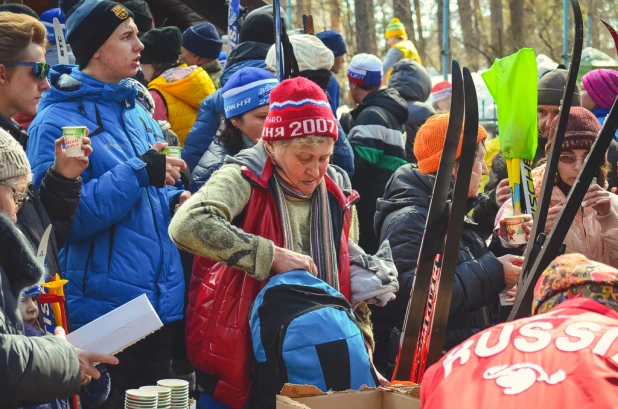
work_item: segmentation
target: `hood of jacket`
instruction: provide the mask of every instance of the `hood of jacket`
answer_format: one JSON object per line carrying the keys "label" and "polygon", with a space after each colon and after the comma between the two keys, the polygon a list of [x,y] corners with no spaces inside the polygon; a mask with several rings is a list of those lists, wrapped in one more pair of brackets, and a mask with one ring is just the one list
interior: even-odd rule
{"label": "hood of jacket", "polygon": [[355,120],[360,113],[369,107],[374,106],[380,107],[389,112],[393,115],[402,127],[406,122],[408,117],[408,110],[406,101],[402,98],[396,90],[391,88],[384,89],[379,89],[368,94],[358,106],[350,113]]}
{"label": "hood of jacket", "polygon": [[260,60],[264,61],[271,45],[264,43],[252,41],[248,41],[238,45],[228,56],[226,63],[226,67],[224,71],[226,71],[237,63],[248,60]]}
{"label": "hood of jacket", "polygon": [[178,67],[168,70],[158,77],[149,83],[148,88],[162,91],[182,101],[196,109],[198,109],[202,101],[209,95],[215,91],[212,81],[204,69],[200,67],[188,67],[184,64]]}
{"label": "hood of jacket", "polygon": [[405,59],[396,63],[393,67],[388,88],[393,88],[398,91],[401,97],[408,101],[412,101],[425,102],[429,97],[431,92],[432,84],[431,80],[426,70],[414,60]]}
{"label": "hood of jacket", "polygon": [[[428,210],[430,205],[431,197],[436,178],[432,175],[426,175],[420,172],[415,165],[404,165],[397,170],[391,177],[386,186],[383,198],[377,200],[374,222],[375,231],[379,234],[387,217],[393,213],[404,208],[412,206]],[[487,196],[480,194],[477,198],[468,199],[467,204],[467,212],[482,201],[487,199]],[[476,224],[467,215],[464,221],[468,224]]]}
{"label": "hood of jacket", "polygon": [[49,105],[66,101],[78,101],[82,99],[94,101],[126,102],[129,108],[135,106],[135,99],[137,92],[135,86],[132,82],[125,79],[118,84],[111,84],[103,82],[84,73],[76,66],[63,65],[58,65],[51,68],[49,76],[51,89],[43,95],[38,109],[39,113]]}
{"label": "hood of jacket", "polygon": [[0,213],[0,267],[7,276],[11,290],[16,299],[19,299],[19,295],[21,291],[41,281],[44,273],[43,266],[38,263],[32,248],[26,238],[9,218]]}

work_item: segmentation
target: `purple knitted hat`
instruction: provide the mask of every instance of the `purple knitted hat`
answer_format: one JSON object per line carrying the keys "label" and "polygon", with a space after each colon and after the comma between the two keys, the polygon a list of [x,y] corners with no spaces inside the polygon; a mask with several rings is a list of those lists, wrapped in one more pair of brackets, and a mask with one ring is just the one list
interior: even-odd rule
{"label": "purple knitted hat", "polygon": [[586,92],[588,93],[595,104],[602,108],[609,109],[611,108],[618,94],[618,72],[610,69],[598,69],[589,72],[582,77],[582,84]]}

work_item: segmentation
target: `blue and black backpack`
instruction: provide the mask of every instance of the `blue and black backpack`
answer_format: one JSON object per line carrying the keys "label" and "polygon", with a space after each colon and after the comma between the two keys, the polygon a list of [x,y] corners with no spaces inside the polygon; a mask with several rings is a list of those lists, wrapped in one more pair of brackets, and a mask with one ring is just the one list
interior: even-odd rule
{"label": "blue and black backpack", "polygon": [[313,385],[324,391],[341,391],[351,389],[359,389],[363,384],[374,388],[378,383],[364,343],[364,338],[353,315],[351,305],[340,293],[321,280],[302,270],[295,270],[272,278],[257,296],[250,313],[250,323],[256,367],[252,378],[251,407],[260,408],[275,408],[275,396],[280,392],[285,383]]}

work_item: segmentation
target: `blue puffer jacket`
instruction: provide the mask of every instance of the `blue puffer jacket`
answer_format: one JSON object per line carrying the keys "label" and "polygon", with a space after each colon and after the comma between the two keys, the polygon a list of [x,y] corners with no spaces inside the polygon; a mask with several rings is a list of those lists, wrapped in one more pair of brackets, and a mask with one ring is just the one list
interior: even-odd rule
{"label": "blue puffer jacket", "polygon": [[224,163],[225,157],[229,155],[233,156],[238,152],[234,153],[228,151],[216,138],[210,145],[191,174],[191,179],[189,187],[189,190],[193,193],[197,192],[210,178],[214,172],[220,168]]}
{"label": "blue puffer jacket", "polygon": [[170,219],[170,206],[182,191],[172,187],[158,189],[150,185],[145,163],[139,158],[158,140],[163,141],[159,125],[140,107],[135,105],[136,90],[123,81],[118,85],[103,83],[83,73],[75,66],[56,66],[50,73],[51,88],[41,100],[38,113],[30,128],[30,141],[27,152],[34,174],[34,182],[37,187],[54,160],[54,140],[62,135],[62,126],[83,125],[89,127],[93,150],[88,168],[82,173],[83,182],[79,207],[70,232],[60,256],[62,267],[69,281],[66,291],[72,325],[80,327],[119,306],[145,293],[165,324],[182,319],[184,292],[183,273],[178,251],[168,237],[167,230]]}
{"label": "blue puffer jacket", "polygon": [[[607,109],[598,107],[591,112],[596,116],[599,121],[601,125],[603,125],[608,115],[609,115],[610,109]],[[618,130],[614,136],[614,140],[618,142]]]}

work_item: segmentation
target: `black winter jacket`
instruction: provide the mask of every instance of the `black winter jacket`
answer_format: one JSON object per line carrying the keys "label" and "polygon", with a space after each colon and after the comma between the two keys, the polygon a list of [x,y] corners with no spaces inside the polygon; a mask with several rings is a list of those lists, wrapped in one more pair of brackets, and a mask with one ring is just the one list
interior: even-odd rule
{"label": "black winter jacket", "polygon": [[[395,172],[386,187],[384,198],[378,201],[375,222],[375,229],[381,240],[389,240],[399,276],[400,288],[395,301],[382,308],[375,308],[372,317],[376,347],[374,358],[377,367],[388,372],[390,363],[394,362],[396,349],[389,351],[388,347],[394,327],[401,331],[415,274],[417,259],[424,231],[429,204],[435,178],[423,174],[411,165],[404,165]],[[505,288],[503,267],[475,232],[473,222],[467,217],[464,225],[450,308],[448,327],[445,342],[445,350],[449,350],[472,335],[497,323],[493,306],[500,292]]]}
{"label": "black winter jacket", "polygon": [[424,67],[416,61],[408,59],[403,59],[396,63],[393,67],[389,83],[389,87],[398,91],[401,97],[405,99],[408,107],[408,118],[406,124],[406,141],[405,148],[407,161],[411,163],[418,163],[413,151],[416,134],[418,130],[426,121],[430,117],[436,113],[431,104],[426,103],[431,93],[432,83],[428,74]]}
{"label": "black winter jacket", "polygon": [[31,187],[28,192],[28,200],[19,211],[17,215],[17,226],[29,241],[34,251],[38,249],[39,244],[46,229],[50,224],[53,226],[47,250],[46,263],[47,270],[50,275],[57,273],[61,274],[60,264],[58,256],[59,251],[62,247],[71,227],[80,199],[82,179],[68,180],[49,168],[42,182],[38,194]]}
{"label": "black winter jacket", "polygon": [[373,223],[376,207],[376,200],[384,195],[384,188],[390,177],[397,168],[407,162],[405,158],[405,126],[408,116],[407,104],[394,89],[388,88],[374,91],[367,95],[359,106],[351,112],[347,119],[347,126],[351,128],[348,137],[354,151],[354,174],[352,178],[352,186],[360,195],[360,200],[357,205],[360,228],[360,236],[359,245],[369,254],[374,254],[378,251],[379,243],[373,228]]}
{"label": "black winter jacket", "polygon": [[0,213],[0,409],[12,409],[57,399],[67,398],[79,392],[81,381],[79,361],[74,349],[70,344],[54,336],[30,337],[23,336],[24,328],[18,308],[18,300],[22,291],[40,281],[43,274],[42,266],[37,263],[30,245],[9,219]]}

